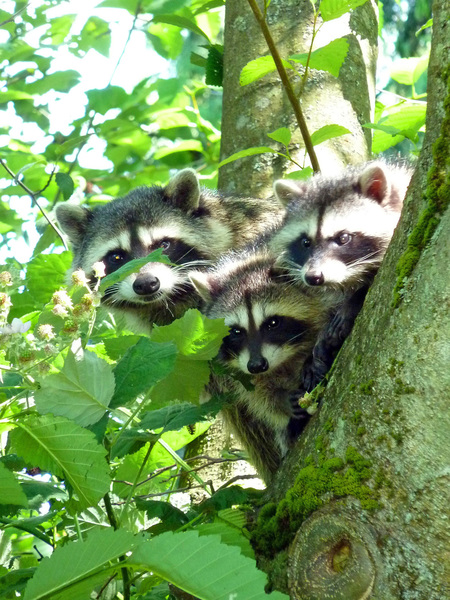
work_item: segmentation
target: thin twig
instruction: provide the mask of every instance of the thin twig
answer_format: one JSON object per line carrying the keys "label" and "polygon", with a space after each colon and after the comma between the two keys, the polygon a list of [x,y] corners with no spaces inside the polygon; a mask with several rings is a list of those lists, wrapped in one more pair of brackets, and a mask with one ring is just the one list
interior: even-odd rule
{"label": "thin twig", "polygon": [[[0,158],[0,163],[7,172],[13,179],[18,185],[24,189],[31,199],[34,205],[36,205],[42,214],[49,224],[55,231],[62,241],[66,251],[68,249],[62,233],[57,226],[57,225],[52,222],[50,218],[40,204],[37,198],[38,194],[42,192],[35,193],[22,182],[18,178],[11,170],[7,165],[4,159]],[[50,176],[50,180],[52,179],[53,173]],[[48,186],[46,186],[42,189],[44,189]]]}
{"label": "thin twig", "polygon": [[260,26],[276,66],[283,85],[293,109],[301,133],[304,141],[307,152],[310,158],[312,167],[315,173],[320,172],[320,167],[301,107],[299,100],[296,95],[283,64],[283,63],[266,22],[255,0],[247,0]]}
{"label": "thin twig", "polygon": [[[107,492],[103,498],[108,519],[112,527],[116,530],[120,527],[119,526],[116,516],[112,507],[112,504],[108,493]],[[123,585],[123,596],[124,600],[130,600],[130,577],[128,569],[126,567],[122,567],[121,570]],[[123,555],[119,557],[120,562],[125,562],[127,556]]]}

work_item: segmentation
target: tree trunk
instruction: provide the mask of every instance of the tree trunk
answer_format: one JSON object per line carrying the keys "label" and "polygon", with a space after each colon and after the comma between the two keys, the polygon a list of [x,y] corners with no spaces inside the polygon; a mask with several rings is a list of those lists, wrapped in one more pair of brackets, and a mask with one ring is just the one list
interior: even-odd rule
{"label": "tree trunk", "polygon": [[[353,331],[339,355],[322,399],[322,406],[284,465],[268,499],[276,503],[262,510],[254,534],[263,567],[269,571],[274,586],[301,600],[374,598],[378,599],[439,600],[450,597],[448,572],[450,540],[448,513],[449,418],[447,405],[450,394],[450,209],[449,155],[450,151],[450,79],[448,18],[450,1],[435,0],[432,49],[429,69],[427,129],[423,150],[409,191],[399,227]],[[274,557],[270,548],[281,549]]]}
{"label": "tree trunk", "polygon": [[[302,98],[302,105],[310,134],[327,124],[338,124],[347,127],[352,133],[315,146],[321,169],[329,173],[343,165],[360,163],[367,159],[370,152],[370,130],[361,128],[362,124],[371,121],[373,113],[377,48],[377,11],[372,0],[348,14],[324,24],[316,38],[314,48],[324,46],[334,39],[345,36],[351,47],[338,79],[323,71],[311,71]],[[292,157],[302,164],[305,149],[292,109],[277,73],[273,73],[249,85],[240,86],[239,79],[242,68],[250,61],[269,53],[265,39],[246,0],[226,0],[224,52],[224,84],[221,159],[225,159],[234,153],[252,147],[269,146],[284,152],[284,148],[266,136],[280,127],[288,127],[293,134],[289,149]],[[230,163],[221,168],[219,174],[219,188],[227,191],[265,196],[270,194],[273,181],[298,168],[285,159],[274,154],[260,154]],[[272,0],[269,7],[267,21],[276,45],[282,58],[309,51],[313,24],[313,13],[310,0]],[[292,79],[296,92],[300,91],[300,79],[296,77]],[[264,2],[259,2],[261,10]]]}

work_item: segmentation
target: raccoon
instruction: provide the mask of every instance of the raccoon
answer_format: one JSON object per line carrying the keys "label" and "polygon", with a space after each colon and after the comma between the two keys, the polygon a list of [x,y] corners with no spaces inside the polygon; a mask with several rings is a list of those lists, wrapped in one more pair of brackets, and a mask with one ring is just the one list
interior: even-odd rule
{"label": "raccoon", "polygon": [[248,248],[240,253],[232,252],[223,257],[214,268],[206,272],[190,273],[191,280],[205,303],[200,309],[210,318],[223,317],[230,328],[229,335],[224,338],[218,357],[219,362],[233,373],[248,375],[255,389],[247,389],[239,380],[227,375],[212,375],[208,390],[209,394],[230,392],[235,400],[223,409],[225,420],[246,447],[252,462],[264,480],[270,482],[293,439],[300,434],[310,416],[298,406],[298,396],[293,390],[299,377],[303,362],[310,354],[318,334],[328,318],[329,308],[326,303],[305,293],[303,284],[296,283],[286,270],[275,265],[275,259],[263,248]]}
{"label": "raccoon", "polygon": [[382,261],[400,216],[403,202],[411,175],[410,169],[397,165],[389,165],[381,161],[374,161],[355,167],[350,167],[337,177],[315,176],[306,183],[283,180],[275,181],[274,188],[276,197],[288,208],[282,227],[278,229],[268,242],[271,252],[280,257],[279,262],[289,269],[291,276],[303,283],[319,297],[326,296],[336,304],[336,310],[319,337],[310,360],[305,363],[302,386],[307,391],[311,391],[325,376],[344,340],[351,331],[354,321],[361,308],[368,289]]}
{"label": "raccoon", "polygon": [[126,317],[128,326],[140,333],[148,333],[153,323],[164,325],[181,316],[189,308],[196,307],[199,299],[186,273],[195,266],[200,269],[230,248],[244,246],[267,228],[281,221],[284,208],[272,198],[267,200],[251,198],[226,197],[217,192],[200,188],[194,169],[184,169],[174,176],[165,187],[139,187],[123,197],[91,210],[67,202],[56,206],[56,216],[62,230],[68,235],[74,254],[72,269],[82,268],[93,280],[92,265],[102,260],[108,275],[132,259],[144,257],[157,248],[162,248],[173,264],[169,265],[157,262],[148,263],[137,273],[132,274],[106,290],[102,303]]}

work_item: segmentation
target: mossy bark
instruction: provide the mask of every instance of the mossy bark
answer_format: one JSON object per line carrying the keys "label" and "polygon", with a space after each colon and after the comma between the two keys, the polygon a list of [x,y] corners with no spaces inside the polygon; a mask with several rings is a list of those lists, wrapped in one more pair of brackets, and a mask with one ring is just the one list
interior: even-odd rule
{"label": "mossy bark", "polygon": [[[361,125],[370,121],[374,102],[374,82],[377,51],[377,18],[376,3],[371,0],[353,12],[323,25],[315,41],[314,48],[324,46],[334,39],[345,36],[349,43],[349,53],[337,79],[325,71],[312,70],[301,98],[304,113],[310,134],[325,125],[337,123],[348,128],[352,134],[336,138],[315,147],[321,168],[324,172],[331,173],[343,165],[360,163],[367,159],[370,151],[370,132]],[[269,54],[264,37],[246,0],[226,0],[224,68],[224,82],[221,160],[249,147],[269,146],[284,152],[284,147],[268,138],[267,134],[281,127],[288,127],[293,135],[289,150],[292,157],[302,164],[304,153],[304,144],[298,129],[292,109],[277,73],[273,73],[249,85],[240,86],[239,79],[242,68],[250,61]],[[313,13],[310,0],[272,0],[268,10],[267,22],[277,47],[282,58],[309,51],[313,26]],[[260,154],[230,163],[221,168],[219,174],[219,187],[227,191],[265,196],[269,195],[274,180],[282,177],[284,173],[299,169],[295,165],[274,154]],[[294,76],[292,80],[296,91],[300,91],[300,79]],[[262,11],[264,2],[258,2]]]}
{"label": "mossy bark", "polygon": [[[292,598],[305,600],[370,598],[380,600],[440,600],[450,596],[448,550],[450,546],[450,531],[448,525],[448,496],[450,367],[450,154],[449,1],[435,0],[434,5],[433,40],[429,71],[427,133],[419,163],[409,191],[401,221],[385,260],[352,332],[339,355],[324,393],[321,408],[286,461],[268,498],[271,503],[261,513],[254,537],[261,549],[259,562],[269,573],[274,586],[290,592]],[[425,245],[417,248],[414,264],[402,281],[400,298],[394,303],[393,291],[399,274],[396,268],[431,203],[433,207],[434,225]],[[336,486],[337,476],[344,478],[356,466],[350,462],[330,463],[330,459],[346,459],[349,448],[358,452],[366,468],[351,491]],[[283,548],[278,555],[270,556],[268,536],[272,530],[273,543]],[[295,525],[286,540],[280,540],[281,527],[288,527]],[[313,466],[308,485],[304,486],[305,471]],[[320,481],[322,486],[311,491],[312,479]],[[372,493],[362,494],[366,486]],[[311,510],[301,512],[306,504]]]}

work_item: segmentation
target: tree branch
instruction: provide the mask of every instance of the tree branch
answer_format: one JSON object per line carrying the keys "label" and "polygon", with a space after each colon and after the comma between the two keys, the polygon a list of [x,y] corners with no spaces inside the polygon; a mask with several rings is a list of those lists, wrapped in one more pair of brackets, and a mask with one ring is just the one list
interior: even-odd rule
{"label": "tree branch", "polygon": [[310,158],[312,167],[315,173],[320,172],[320,167],[301,107],[300,102],[294,91],[278,51],[264,17],[259,8],[255,0],[247,0],[260,26],[278,71],[282,83],[292,107],[302,136],[304,141],[307,152]]}

